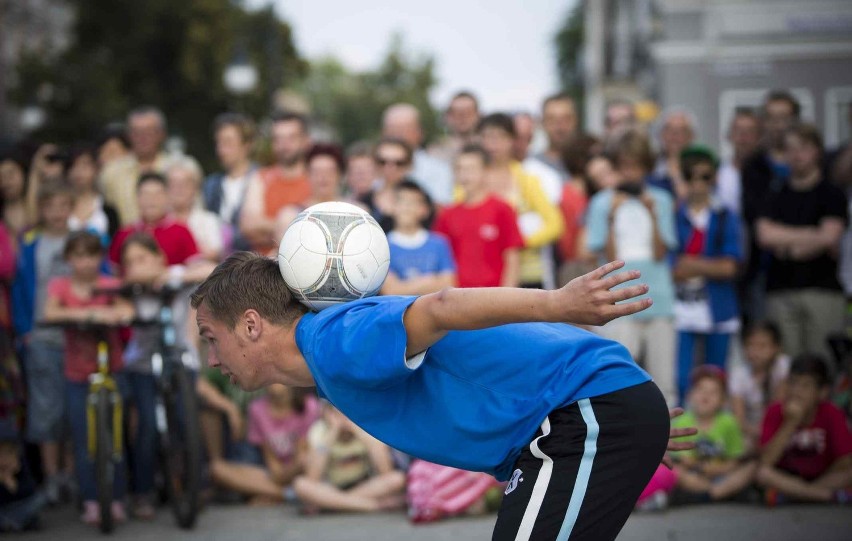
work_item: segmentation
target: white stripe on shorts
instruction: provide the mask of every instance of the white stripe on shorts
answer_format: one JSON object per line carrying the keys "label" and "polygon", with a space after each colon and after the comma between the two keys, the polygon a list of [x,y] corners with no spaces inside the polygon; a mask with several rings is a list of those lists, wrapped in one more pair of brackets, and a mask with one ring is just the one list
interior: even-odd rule
{"label": "white stripe on shorts", "polygon": [[543,463],[535,483],[530,500],[523,516],[515,541],[529,541],[538,514],[541,507],[552,475],[553,465],[552,459],[545,454],[539,449],[538,440],[547,436],[550,434],[550,422],[547,416],[541,425],[542,435],[534,439],[530,444],[531,453],[537,458],[543,459]]}
{"label": "white stripe on shorts", "polygon": [[581,399],[578,403],[582,417],[587,426],[587,435],[585,441],[584,450],[574,487],[564,521],[556,541],[568,541],[575,524],[583,502],[588,485],[597,448],[597,440],[599,433],[599,426],[597,422],[589,399]]}
{"label": "white stripe on shorts", "polygon": [[[597,422],[589,399],[578,400],[578,405],[583,419],[588,428],[583,453],[574,487],[563,524],[558,534],[557,541],[567,541],[575,524],[586,493],[597,448],[597,440],[599,432],[599,426]],[[533,489],[531,497],[521,522],[515,541],[529,541],[552,475],[553,465],[552,459],[541,451],[538,445],[540,439],[550,434],[550,426],[549,417],[541,425],[542,435],[532,441],[530,445],[530,449],[533,456],[542,459],[543,463]]]}

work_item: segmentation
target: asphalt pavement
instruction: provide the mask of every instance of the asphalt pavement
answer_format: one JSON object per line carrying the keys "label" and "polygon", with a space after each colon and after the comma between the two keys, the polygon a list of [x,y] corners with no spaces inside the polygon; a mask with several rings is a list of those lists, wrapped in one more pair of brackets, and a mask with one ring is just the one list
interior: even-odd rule
{"label": "asphalt pavement", "polygon": [[[162,541],[174,540],[235,541],[415,541],[489,540],[495,517],[459,518],[426,525],[411,525],[403,513],[394,513],[363,516],[335,515],[302,516],[291,506],[256,508],[236,505],[226,506],[209,506],[200,518],[196,528],[188,531],[178,529],[166,508],[162,508],[154,521],[149,523],[133,521],[120,526],[110,537],[117,540]],[[750,504],[716,504],[675,508],[660,513],[632,515],[618,539],[627,541],[852,541],[852,506],[812,506],[798,505],[770,509]],[[4,538],[37,541],[73,540],[78,541],[106,539],[98,531],[79,522],[70,508],[45,512],[41,531],[4,536]]]}

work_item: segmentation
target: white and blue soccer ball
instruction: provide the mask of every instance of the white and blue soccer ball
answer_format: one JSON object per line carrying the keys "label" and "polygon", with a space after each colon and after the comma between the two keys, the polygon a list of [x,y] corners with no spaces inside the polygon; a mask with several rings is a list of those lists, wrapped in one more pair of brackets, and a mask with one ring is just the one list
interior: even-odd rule
{"label": "white and blue soccer ball", "polygon": [[279,245],[278,260],[280,271],[288,287],[303,304],[316,311],[341,303],[374,295],[378,292],[388,273],[390,258],[388,241],[383,231],[374,218],[361,208],[345,202],[326,202],[309,207],[299,214],[286,231]]}

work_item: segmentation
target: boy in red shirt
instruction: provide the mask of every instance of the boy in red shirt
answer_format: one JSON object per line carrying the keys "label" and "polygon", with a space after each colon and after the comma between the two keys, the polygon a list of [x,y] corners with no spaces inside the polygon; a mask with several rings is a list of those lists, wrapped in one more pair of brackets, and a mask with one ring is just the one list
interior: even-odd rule
{"label": "boy in red shirt", "polygon": [[[66,243],[63,254],[71,269],[71,275],[54,278],[49,282],[44,317],[48,321],[76,321],[112,325],[131,319],[134,313],[133,306],[126,300],[97,292],[98,290],[116,288],[121,284],[117,278],[100,275],[99,270],[104,255],[99,236],[82,231],[71,234]],[[83,521],[94,525],[100,519],[93,463],[87,449],[88,432],[86,402],[89,385],[88,377],[97,371],[98,345],[100,334],[96,331],[67,328],[65,332],[64,374],[68,417],[71,425],[75,462],[75,470],[84,505]],[[108,329],[105,337],[109,346],[109,368],[113,374],[122,368],[122,349],[118,329]],[[112,513],[115,520],[122,521],[126,516],[122,503],[124,488],[123,465],[118,465],[114,479]]]}
{"label": "boy in red shirt", "polygon": [[121,229],[117,232],[109,249],[109,260],[116,265],[121,265],[121,249],[126,239],[135,233],[144,232],[154,237],[165,255],[168,266],[183,265],[200,254],[195,240],[187,226],[174,220],[169,214],[169,204],[166,180],[164,176],[158,173],[146,173],[141,176],[137,184],[137,202],[139,206],[140,220]]}
{"label": "boy in red shirt", "polygon": [[438,216],[433,229],[449,239],[456,261],[459,287],[517,287],[519,278],[519,249],[523,247],[523,240],[518,229],[514,209],[487,191],[485,175],[489,157],[482,147],[468,144],[455,159],[455,175],[457,184],[464,190],[464,201],[445,208]]}
{"label": "boy in red shirt", "polygon": [[762,449],[757,481],[766,488],[766,502],[772,505],[786,498],[804,501],[850,503],[852,499],[852,438],[841,411],[827,400],[830,383],[827,364],[819,355],[803,354],[795,359],[790,370],[787,398],[784,402],[770,405],[764,418],[760,442]]}

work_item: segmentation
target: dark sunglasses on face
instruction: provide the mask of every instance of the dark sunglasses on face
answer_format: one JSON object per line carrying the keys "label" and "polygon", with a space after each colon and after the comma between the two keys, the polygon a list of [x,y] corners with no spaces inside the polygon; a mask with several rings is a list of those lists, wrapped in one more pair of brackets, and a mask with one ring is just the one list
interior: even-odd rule
{"label": "dark sunglasses on face", "polygon": [[701,180],[707,182],[711,182],[713,179],[713,174],[709,173],[706,173],[702,174],[692,174],[687,177],[687,180]]}
{"label": "dark sunglasses on face", "polygon": [[403,167],[410,163],[406,160],[394,160],[386,159],[379,157],[376,160],[379,166],[383,167],[391,164],[397,167]]}

